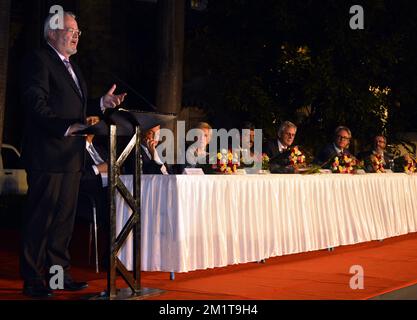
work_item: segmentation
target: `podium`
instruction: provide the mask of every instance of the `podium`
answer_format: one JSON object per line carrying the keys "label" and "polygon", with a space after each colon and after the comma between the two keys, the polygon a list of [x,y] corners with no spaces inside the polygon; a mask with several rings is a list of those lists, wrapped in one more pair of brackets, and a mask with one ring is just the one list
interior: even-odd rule
{"label": "podium", "polygon": [[[109,227],[110,231],[109,248],[109,267],[107,277],[107,291],[89,298],[99,300],[117,300],[140,299],[161,294],[163,290],[151,288],[145,288],[141,286],[141,161],[140,138],[141,130],[146,131],[158,125],[163,125],[175,119],[175,114],[136,111],[121,109],[109,109],[104,115],[104,119],[96,124],[76,133],[79,134],[90,134],[108,136],[109,146],[108,185],[109,207]],[[115,196],[118,191],[133,211],[129,219],[123,227],[118,236],[116,236],[116,205]],[[120,249],[125,242],[130,232],[133,232],[133,262],[133,271],[131,274],[117,256]],[[129,191],[120,178],[121,167],[131,152],[134,152],[133,192]],[[119,156],[117,158],[117,140],[119,136],[132,137]],[[116,285],[117,272],[119,273],[129,287],[118,289]]]}

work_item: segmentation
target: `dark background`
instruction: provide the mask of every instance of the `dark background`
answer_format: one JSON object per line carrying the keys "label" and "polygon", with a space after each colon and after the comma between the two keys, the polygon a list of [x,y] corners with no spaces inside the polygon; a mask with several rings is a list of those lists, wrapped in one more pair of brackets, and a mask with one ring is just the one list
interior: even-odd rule
{"label": "dark background", "polygon": [[[312,152],[329,140],[335,127],[343,124],[351,128],[355,140],[352,147],[356,152],[368,146],[374,134],[384,132],[392,142],[400,132],[416,131],[417,67],[417,12],[415,2],[382,0],[366,1],[297,0],[206,0],[202,1],[186,1],[183,71],[184,79],[182,105],[199,107],[207,112],[206,119],[215,127],[238,128],[243,120],[250,120],[268,136],[273,136],[275,128],[281,121],[290,120],[299,126],[296,141]],[[18,71],[22,57],[29,49],[39,47],[42,40],[43,21],[51,5],[58,4],[77,15],[79,27],[83,32],[75,58],[80,65],[89,86],[89,92],[92,97],[102,95],[115,81],[121,90],[129,91],[125,107],[132,109],[150,110],[148,102],[155,105],[158,61],[156,51],[157,23],[157,1],[114,0],[90,0],[46,1],[12,0],[4,142],[20,147],[22,110],[19,102]],[[349,8],[357,3],[363,6],[365,15],[365,30],[351,30]],[[388,88],[388,94],[372,94],[369,87]],[[385,111],[388,117],[382,120]]]}

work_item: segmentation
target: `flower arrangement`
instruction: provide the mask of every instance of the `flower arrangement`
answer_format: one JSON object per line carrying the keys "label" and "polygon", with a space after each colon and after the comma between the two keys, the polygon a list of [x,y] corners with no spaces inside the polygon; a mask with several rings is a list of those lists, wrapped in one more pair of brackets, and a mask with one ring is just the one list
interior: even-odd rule
{"label": "flower arrangement", "polygon": [[295,166],[305,164],[305,156],[298,148],[298,146],[294,146],[294,147],[290,149],[289,161],[291,166]]}
{"label": "flower arrangement", "polygon": [[371,164],[374,172],[377,173],[384,173],[386,172],[384,166],[385,164],[382,155],[378,154],[372,154],[370,157]]}
{"label": "flower arrangement", "polygon": [[394,171],[396,172],[415,173],[417,170],[417,165],[416,161],[411,155],[407,154],[404,155],[399,157],[394,160]]}
{"label": "flower arrangement", "polygon": [[345,155],[335,157],[331,165],[331,169],[333,173],[353,173],[356,171],[358,163],[357,162],[356,158],[350,155],[346,154],[343,154]]}
{"label": "flower arrangement", "polygon": [[417,168],[416,167],[416,163],[411,157],[407,157],[406,160],[404,167],[404,172],[407,173],[413,173],[415,172]]}
{"label": "flower arrangement", "polygon": [[262,170],[269,170],[269,163],[270,159],[268,155],[266,153],[262,153]]}
{"label": "flower arrangement", "polygon": [[227,174],[231,174],[236,173],[239,166],[239,157],[237,152],[233,152],[230,150],[222,149],[221,151],[217,153],[217,161],[216,163],[212,165],[212,169],[216,172]]}
{"label": "flower arrangement", "polygon": [[[248,159],[252,162],[248,164],[245,163],[246,157],[245,159],[244,154],[242,151],[242,156],[240,160],[240,165],[238,169],[253,169],[257,170],[256,173],[264,173],[268,172],[270,168],[269,164],[270,160],[269,156],[265,153],[252,153],[250,159]],[[254,173],[256,172],[254,171],[248,171]]]}
{"label": "flower arrangement", "polygon": [[293,173],[298,172],[299,169],[303,167],[303,168],[307,165],[306,161],[306,157],[300,150],[297,145],[288,149],[281,153],[276,153],[269,161],[270,165],[270,169],[272,173]]}

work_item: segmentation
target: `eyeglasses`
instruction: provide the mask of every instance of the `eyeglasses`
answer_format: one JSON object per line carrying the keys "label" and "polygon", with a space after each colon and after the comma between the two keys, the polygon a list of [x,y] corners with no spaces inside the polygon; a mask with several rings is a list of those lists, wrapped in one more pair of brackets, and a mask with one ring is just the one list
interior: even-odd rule
{"label": "eyeglasses", "polygon": [[351,138],[350,137],[342,136],[338,135],[337,138],[341,140],[350,140]]}
{"label": "eyeglasses", "polygon": [[295,133],[285,132],[284,133],[285,135],[289,137],[295,137]]}
{"label": "eyeglasses", "polygon": [[80,37],[82,33],[82,31],[81,30],[77,30],[72,28],[65,28],[64,31],[66,31],[70,33],[71,33],[71,34],[73,38],[76,33],[78,37]]}

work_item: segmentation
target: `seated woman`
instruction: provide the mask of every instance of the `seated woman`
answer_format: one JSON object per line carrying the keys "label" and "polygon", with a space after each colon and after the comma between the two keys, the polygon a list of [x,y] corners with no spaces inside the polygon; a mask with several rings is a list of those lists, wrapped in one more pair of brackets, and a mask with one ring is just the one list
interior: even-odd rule
{"label": "seated woman", "polygon": [[209,157],[208,146],[211,140],[212,136],[212,127],[208,123],[204,122],[200,122],[194,129],[197,131],[195,141],[187,148],[186,155],[186,167],[190,168],[194,168],[199,167],[205,169],[209,164]]}

